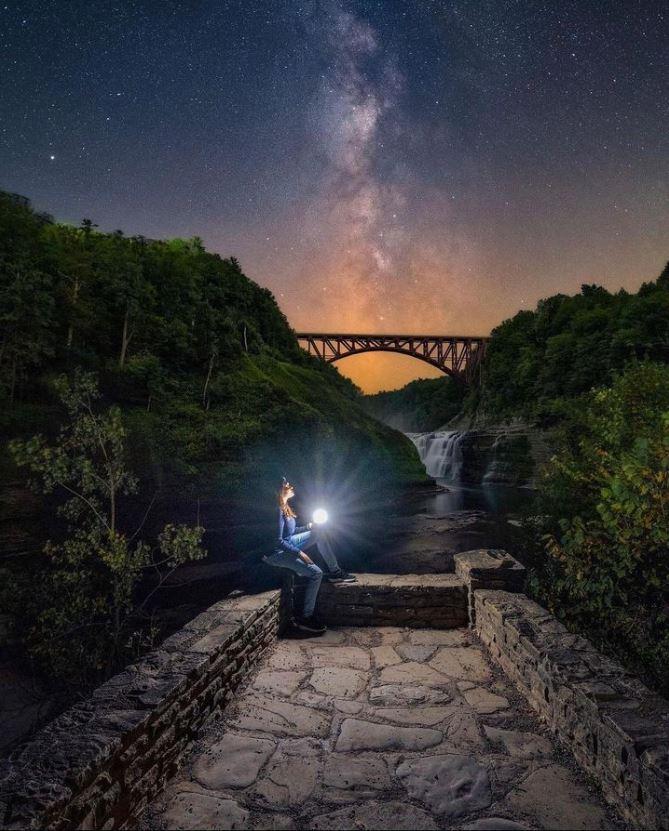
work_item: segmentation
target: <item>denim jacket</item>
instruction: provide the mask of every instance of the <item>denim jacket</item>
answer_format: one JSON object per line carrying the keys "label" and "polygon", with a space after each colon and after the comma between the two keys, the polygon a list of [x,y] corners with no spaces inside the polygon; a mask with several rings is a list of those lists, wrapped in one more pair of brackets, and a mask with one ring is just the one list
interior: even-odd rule
{"label": "denim jacket", "polygon": [[290,542],[290,537],[295,534],[304,532],[308,530],[308,526],[296,526],[296,521],[294,517],[286,517],[280,507],[278,510],[279,522],[278,545],[280,549],[297,554],[300,554],[300,549]]}

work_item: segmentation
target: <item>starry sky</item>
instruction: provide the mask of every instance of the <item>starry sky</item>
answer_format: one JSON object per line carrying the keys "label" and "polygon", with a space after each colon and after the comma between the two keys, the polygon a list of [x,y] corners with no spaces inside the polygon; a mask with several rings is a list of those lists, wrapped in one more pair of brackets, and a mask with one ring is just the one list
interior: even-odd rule
{"label": "starry sky", "polygon": [[[0,188],[22,193],[60,220],[76,222],[90,216],[101,228],[152,237],[201,236],[209,248],[238,258],[249,277],[271,289],[296,330],[404,333],[486,334],[499,322],[551,293],[576,292],[584,281],[632,290],[659,274],[669,255],[669,97],[667,4],[650,0],[196,0],[0,2]],[[438,372],[408,357],[380,354],[351,357],[336,365],[367,391],[397,387],[416,377],[434,377]]]}

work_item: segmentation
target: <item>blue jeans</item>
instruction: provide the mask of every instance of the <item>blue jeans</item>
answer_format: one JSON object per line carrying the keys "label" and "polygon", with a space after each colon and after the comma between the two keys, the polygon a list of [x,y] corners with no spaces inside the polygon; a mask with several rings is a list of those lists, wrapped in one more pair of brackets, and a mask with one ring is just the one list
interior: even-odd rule
{"label": "blue jeans", "polygon": [[[271,566],[289,569],[299,576],[308,579],[304,600],[303,617],[309,617],[313,614],[317,597],[323,577],[323,570],[313,563],[307,563],[295,553],[279,549],[262,559]],[[287,541],[301,549],[311,546],[318,542],[321,554],[331,572],[340,569],[337,560],[323,536],[310,530],[287,537]]]}
{"label": "blue jeans", "polygon": [[289,542],[301,549],[303,549],[317,544],[319,552],[329,571],[336,572],[341,569],[334,553],[326,532],[322,528],[318,527],[317,528],[293,535],[288,538]]}
{"label": "blue jeans", "polygon": [[262,559],[271,566],[289,569],[299,576],[308,579],[304,597],[303,616],[308,618],[313,614],[317,597],[322,580],[323,574],[322,570],[313,563],[307,563],[298,555],[292,552],[282,550],[278,550]]}

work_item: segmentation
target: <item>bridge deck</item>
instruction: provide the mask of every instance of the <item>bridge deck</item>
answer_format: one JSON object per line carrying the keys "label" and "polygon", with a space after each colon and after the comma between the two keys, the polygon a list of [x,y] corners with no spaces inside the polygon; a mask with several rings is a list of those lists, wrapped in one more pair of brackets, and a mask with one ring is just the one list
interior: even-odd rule
{"label": "bridge deck", "polygon": [[179,775],[143,816],[142,828],[363,829],[419,829],[458,828],[483,829],[568,828],[593,829],[622,827],[588,786],[571,761],[557,749],[510,682],[491,665],[475,636],[465,628],[447,631],[371,627],[330,630],[322,639],[280,641],[232,702],[221,721],[208,729]]}
{"label": "bridge deck", "polygon": [[491,340],[491,336],[467,335],[420,334],[398,334],[341,333],[313,332],[303,333],[296,333],[297,339],[317,338],[364,339],[384,339],[446,341],[478,341],[487,342]]}

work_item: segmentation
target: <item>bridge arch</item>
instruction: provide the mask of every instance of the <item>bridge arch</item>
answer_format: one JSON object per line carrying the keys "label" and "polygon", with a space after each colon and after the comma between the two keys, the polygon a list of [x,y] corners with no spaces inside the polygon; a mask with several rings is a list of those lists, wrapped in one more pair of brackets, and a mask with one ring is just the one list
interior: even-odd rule
{"label": "bridge arch", "polygon": [[297,333],[298,342],[311,354],[331,363],[352,355],[373,352],[392,352],[409,356],[425,362],[457,380],[470,385],[475,380],[489,337],[438,335],[397,335],[318,333],[304,333]]}
{"label": "bridge arch", "polygon": [[380,352],[400,354],[422,361],[436,368],[442,372],[452,377],[456,378],[460,377],[451,368],[441,365],[434,359],[418,354],[414,353],[408,349],[387,347],[386,345],[381,347],[359,348],[352,349],[342,355],[331,358],[327,361],[333,363],[354,355],[376,352]]}

